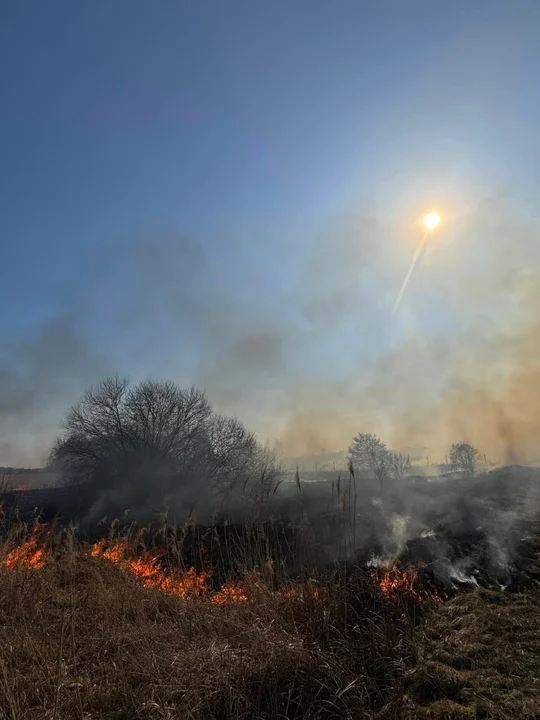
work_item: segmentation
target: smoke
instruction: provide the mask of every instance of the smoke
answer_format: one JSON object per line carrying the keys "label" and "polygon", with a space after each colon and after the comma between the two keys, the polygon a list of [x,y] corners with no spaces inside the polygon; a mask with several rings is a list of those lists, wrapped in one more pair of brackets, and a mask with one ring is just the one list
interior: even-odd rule
{"label": "smoke", "polygon": [[65,300],[58,317],[40,326],[24,343],[4,345],[0,375],[0,416],[3,464],[43,463],[62,414],[89,383],[112,371],[138,380],[149,375],[202,386],[219,411],[237,416],[264,439],[278,440],[286,457],[346,450],[357,431],[377,432],[393,449],[423,448],[434,460],[442,461],[450,443],[466,437],[494,461],[536,461],[540,422],[540,369],[537,353],[540,339],[538,222],[508,198],[491,193],[489,199],[449,208],[447,221],[430,239],[426,253],[396,317],[391,316],[392,303],[418,240],[418,229],[377,217],[375,211],[330,224],[309,242],[261,246],[254,241],[223,247],[211,240],[186,239],[173,232],[149,232],[97,255],[81,275],[74,296]]}
{"label": "smoke", "polygon": [[[346,449],[357,432],[377,432],[393,450],[419,449],[436,461],[442,461],[450,443],[467,438],[494,462],[531,463],[537,460],[540,431],[540,304],[538,222],[502,196],[493,197],[473,204],[434,234],[397,315],[392,317],[391,308],[418,238],[417,232],[367,215],[341,221],[291,253],[295,271],[287,267],[287,254],[266,248],[263,271],[251,248],[237,247],[234,258],[211,245],[165,233],[148,235],[102,253],[81,275],[77,293],[65,303],[60,313],[23,342],[4,344],[0,376],[1,464],[27,465],[44,463],[64,412],[88,384],[107,374],[130,375],[135,382],[148,376],[201,385],[218,411],[235,415],[264,439],[280,439],[283,455],[296,457]],[[521,479],[510,472],[499,480],[495,477],[464,483],[407,482],[374,503],[375,489],[359,477],[357,548],[381,562],[400,556],[413,562],[427,560],[447,582],[481,582],[476,571],[483,567],[492,579],[505,583],[523,531],[521,518],[540,507],[537,476]],[[322,542],[331,547],[334,530],[328,516],[331,487],[327,484],[324,497],[301,495],[307,517],[330,534]],[[275,499],[291,508],[289,490],[283,482]]]}
{"label": "smoke", "polygon": [[347,300],[333,307],[335,322],[359,326],[370,313],[377,324],[378,348],[385,344],[388,348],[372,360],[364,345],[373,343],[373,332],[359,336],[356,350],[346,345],[355,369],[330,381],[321,377],[297,378],[283,414],[289,416],[282,433],[295,454],[346,448],[351,437],[359,431],[376,431],[394,448],[405,450],[420,446],[441,463],[450,443],[467,437],[496,462],[525,462],[539,459],[537,447],[540,434],[540,362],[537,354],[540,338],[540,313],[538,224],[498,197],[491,202],[484,202],[452,228],[442,229],[440,242],[434,235],[426,263],[417,275],[403,306],[399,325],[393,324],[385,306],[385,289],[390,285],[391,273],[382,267],[383,253],[373,253],[368,271],[384,286],[369,304],[356,292],[358,318],[352,314]]}
{"label": "smoke", "polygon": [[90,346],[82,336],[75,317],[65,314],[46,322],[32,335],[20,341],[3,344],[0,362],[0,461],[3,466],[42,467],[47,461],[50,447],[58,432],[57,425],[69,405],[76,401],[83,385],[91,383],[110,370],[104,357]]}
{"label": "smoke", "polygon": [[531,530],[531,524],[540,509],[540,474],[535,468],[507,467],[472,478],[451,477],[439,480],[412,478],[388,487],[380,502],[372,503],[369,497],[371,490],[368,484],[360,487],[357,553],[373,566],[389,567],[398,559],[405,565],[423,564],[430,575],[449,587],[459,584],[506,585],[513,580],[525,579],[529,561],[534,555],[527,546],[527,537]]}

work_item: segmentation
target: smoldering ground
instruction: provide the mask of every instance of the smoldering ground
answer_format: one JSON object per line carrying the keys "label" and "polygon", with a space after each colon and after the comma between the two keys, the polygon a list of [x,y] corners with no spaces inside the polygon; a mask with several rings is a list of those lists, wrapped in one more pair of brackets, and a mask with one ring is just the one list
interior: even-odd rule
{"label": "smoldering ground", "polygon": [[291,518],[294,526],[309,530],[321,561],[354,559],[374,567],[389,568],[397,561],[404,566],[423,566],[426,574],[448,589],[461,585],[506,586],[524,581],[540,581],[539,568],[533,568],[535,555],[527,543],[540,509],[540,473],[538,469],[520,466],[510,466],[480,473],[475,477],[464,477],[455,472],[443,477],[410,476],[399,482],[387,480],[382,491],[377,481],[357,471],[355,479],[342,474],[339,481],[302,484],[301,492],[292,484],[284,487],[273,509],[276,517]]}

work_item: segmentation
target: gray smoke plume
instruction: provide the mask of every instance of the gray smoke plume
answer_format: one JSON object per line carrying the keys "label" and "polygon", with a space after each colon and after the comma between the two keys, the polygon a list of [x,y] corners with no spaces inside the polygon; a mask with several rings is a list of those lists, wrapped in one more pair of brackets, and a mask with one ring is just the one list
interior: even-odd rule
{"label": "gray smoke plume", "polygon": [[0,463],[6,466],[39,467],[46,463],[50,448],[58,432],[58,423],[68,406],[77,400],[82,387],[97,380],[108,368],[106,360],[97,349],[92,348],[79,329],[77,317],[66,314],[57,317],[39,327],[34,334],[25,340],[17,343],[5,342],[2,347],[0,363]]}
{"label": "gray smoke plume", "polygon": [[492,196],[450,219],[433,240],[395,320],[390,315],[392,302],[417,240],[414,227],[405,232],[366,214],[334,224],[306,246],[289,249],[301,273],[279,275],[287,260],[286,247],[236,243],[236,258],[227,257],[227,249],[187,240],[174,233],[151,233],[103,252],[86,265],[75,296],[66,299],[59,317],[41,326],[24,344],[4,346],[0,382],[3,465],[43,463],[60,417],[88,384],[114,371],[137,380],[149,376],[200,385],[220,412],[236,415],[264,439],[279,439],[284,456],[299,456],[346,449],[357,431],[377,432],[394,449],[426,448],[426,453],[441,463],[449,444],[466,436],[495,462],[535,461],[540,430],[540,371],[536,351],[540,338],[538,279],[540,264],[537,222],[503,196]]}
{"label": "gray smoke plume", "polygon": [[528,581],[535,554],[527,544],[540,510],[540,469],[513,466],[480,473],[475,477],[466,477],[456,472],[440,477],[411,476],[399,482],[388,479],[381,493],[378,481],[362,473],[356,473],[356,482],[351,486],[349,477],[342,475],[338,487],[335,482],[302,483],[301,502],[295,495],[296,487],[287,487],[282,493],[280,511],[286,517],[288,512],[299,522],[303,511],[317,539],[320,558],[355,558],[369,566],[388,569],[398,561],[402,567],[423,565],[427,575],[449,588],[461,585],[506,586],[511,582]]}
{"label": "gray smoke plume", "polygon": [[[416,240],[414,232],[399,236],[367,216],[348,221],[319,236],[304,253],[303,271],[277,292],[259,291],[270,280],[263,271],[244,278],[245,256],[226,263],[223,255],[172,234],[145,238],[105,252],[84,270],[77,294],[65,302],[57,318],[42,325],[23,344],[4,343],[0,376],[0,412],[2,465],[35,465],[44,463],[63,414],[89,384],[110,373],[129,374],[134,381],[149,376],[201,385],[219,411],[237,416],[263,438],[280,439],[284,457],[345,450],[357,432],[376,432],[396,451],[420,447],[436,462],[442,462],[449,443],[468,438],[495,463],[530,463],[537,459],[540,433],[539,296],[540,249],[537,223],[501,197],[475,206],[442,231],[436,245],[431,245],[394,322],[389,311]],[[400,557],[415,562],[426,559],[446,582],[482,582],[478,572],[484,567],[499,584],[505,584],[521,540],[523,514],[539,509],[538,479],[532,470],[471,480],[412,478],[389,489],[383,496],[359,476],[354,550],[377,563]],[[330,482],[317,488],[306,485],[300,505],[295,484],[281,484],[274,507],[313,525],[323,547],[334,548],[341,518]],[[277,285],[286,255],[275,257],[272,269]]]}

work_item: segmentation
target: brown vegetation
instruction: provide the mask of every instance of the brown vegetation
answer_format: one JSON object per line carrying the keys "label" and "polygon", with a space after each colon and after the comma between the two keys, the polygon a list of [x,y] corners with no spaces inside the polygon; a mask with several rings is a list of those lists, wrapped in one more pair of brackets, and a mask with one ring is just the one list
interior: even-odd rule
{"label": "brown vegetation", "polygon": [[15,720],[44,718],[69,720],[190,718],[196,720],[370,718],[379,720],[423,718],[435,720],[477,718],[534,720],[540,716],[540,590],[519,594],[483,590],[461,593],[444,603],[412,571],[365,571],[360,568],[337,567],[330,573],[313,571],[302,580],[288,581],[269,564],[245,572],[243,578],[214,589],[210,582],[211,570],[167,567],[166,559],[143,553],[129,537],[105,540],[88,547],[77,542],[70,531],[55,535],[49,526],[12,527],[3,543],[0,555],[0,716]]}
{"label": "brown vegetation", "polygon": [[533,720],[540,717],[540,591],[532,591],[522,594],[512,594],[499,591],[478,590],[458,595],[438,610],[419,634],[419,664],[410,670],[405,679],[406,694],[404,700],[405,717],[438,720],[462,720],[474,718]]}
{"label": "brown vegetation", "polygon": [[[114,547],[107,557],[105,547],[82,547],[68,533],[60,541],[40,527],[18,546],[29,550],[14,552],[12,540],[5,541],[0,572],[0,715],[10,718],[153,718],[235,718],[369,718],[388,702],[403,672],[405,658],[411,653],[412,623],[399,597],[383,594],[367,573],[338,571],[317,584],[321,592],[314,592],[315,581],[275,588],[270,567],[245,575],[242,587],[247,597],[238,597],[222,588],[212,603],[205,591],[182,595],[145,579],[144,573],[127,572]],[[33,562],[38,547],[43,547],[47,562]]]}

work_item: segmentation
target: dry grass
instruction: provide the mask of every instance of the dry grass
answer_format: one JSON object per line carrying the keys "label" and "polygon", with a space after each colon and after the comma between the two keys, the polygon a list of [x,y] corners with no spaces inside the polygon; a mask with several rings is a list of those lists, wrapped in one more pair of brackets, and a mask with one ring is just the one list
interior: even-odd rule
{"label": "dry grass", "polygon": [[[249,601],[214,604],[206,598],[185,599],[143,586],[142,579],[102,557],[94,557],[68,533],[59,543],[52,535],[45,565],[36,569],[0,566],[0,720],[95,720],[103,718],[154,720],[298,720],[355,719],[390,720],[540,719],[540,590],[517,594],[480,590],[459,594],[442,606],[421,603],[406,591],[398,597],[388,597],[362,569],[341,568],[317,579],[315,595],[306,583],[304,592],[276,592],[276,574],[270,565],[246,570],[242,584]],[[28,529],[12,528],[0,549],[2,562]]]}
{"label": "dry grass", "polygon": [[410,670],[405,680],[406,693],[404,703],[408,718],[429,718],[433,720],[464,720],[468,718],[483,718],[497,720],[538,720],[540,716],[540,591],[536,590],[521,594],[511,594],[498,591],[479,590],[456,596],[438,611],[422,629],[420,639],[418,665]]}
{"label": "dry grass", "polygon": [[[403,673],[404,659],[410,655],[411,625],[400,604],[383,596],[363,573],[347,577],[339,573],[328,579],[320,600],[311,595],[287,597],[273,591],[262,574],[253,573],[245,579],[253,602],[213,604],[203,599],[186,601],[142,586],[140,580],[124,572],[118,565],[91,556],[76,544],[66,544],[42,569],[0,567],[0,717],[14,720],[122,718],[222,720],[296,718],[372,718],[375,711],[388,702]],[[3,558],[11,546],[5,545]]]}

